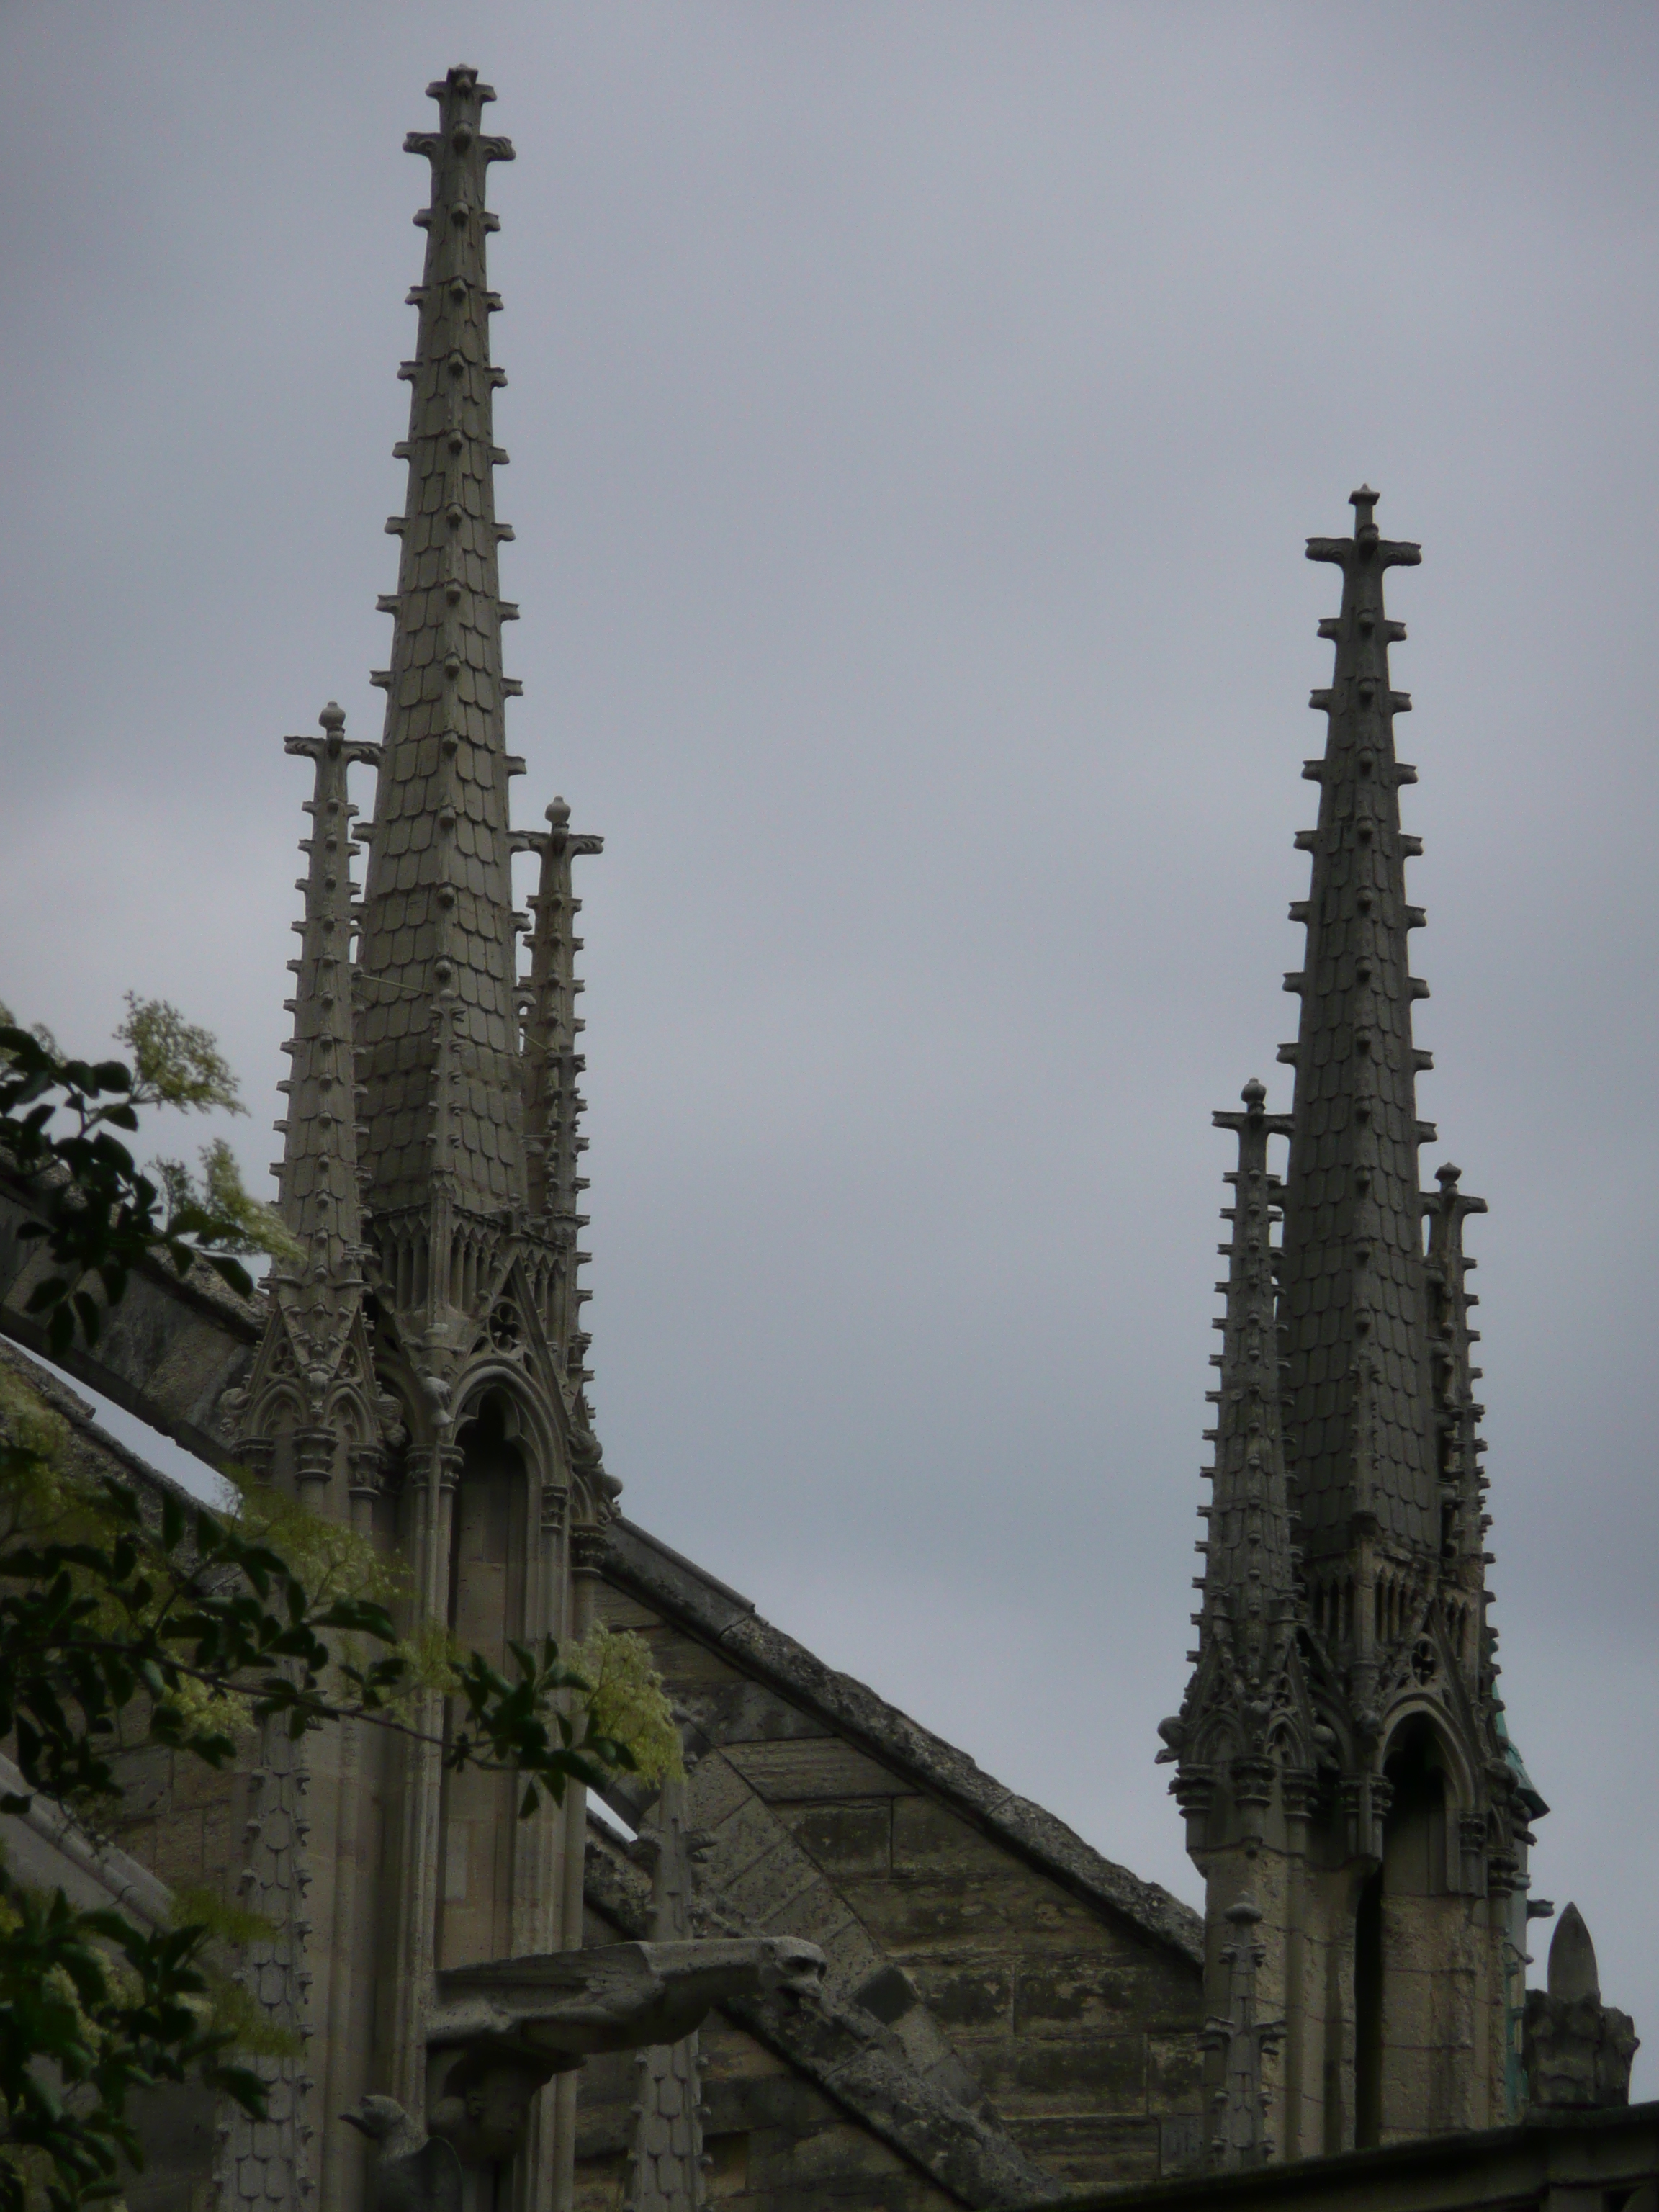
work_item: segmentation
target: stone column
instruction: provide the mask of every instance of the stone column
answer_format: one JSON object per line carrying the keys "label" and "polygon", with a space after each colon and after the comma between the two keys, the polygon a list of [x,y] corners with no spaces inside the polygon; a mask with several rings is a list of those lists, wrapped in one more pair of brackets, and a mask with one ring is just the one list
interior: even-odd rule
{"label": "stone column", "polygon": [[[561,1825],[563,1840],[563,1891],[561,1912],[562,1948],[576,1949],[582,1945],[586,1813],[585,1788],[574,1784],[568,1790]],[[606,1540],[602,1526],[585,1522],[569,1530],[568,1641],[580,1644],[593,1623],[597,1590]],[[551,2212],[570,2212],[573,2203],[577,2089],[575,2075],[562,2075],[553,2084],[556,2103],[556,2157],[553,2164]]]}
{"label": "stone column", "polygon": [[[426,2100],[426,2017],[433,1987],[435,1956],[444,1699],[429,1692],[418,1700],[412,1718],[420,1740],[406,1741],[403,1763],[398,1923],[390,2091],[416,2127],[423,2127]],[[460,1449],[448,1442],[446,1437],[431,1447],[421,1497],[421,1519],[416,1549],[416,1623],[446,1620],[453,1494],[460,1468]]]}

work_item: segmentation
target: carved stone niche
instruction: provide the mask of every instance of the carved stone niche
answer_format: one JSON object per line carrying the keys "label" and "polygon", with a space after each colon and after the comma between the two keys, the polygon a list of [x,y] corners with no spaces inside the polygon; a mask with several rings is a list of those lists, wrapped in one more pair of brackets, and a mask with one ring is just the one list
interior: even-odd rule
{"label": "carved stone niche", "polygon": [[1550,1948],[1546,1990],[1528,1990],[1525,1999],[1523,2054],[1531,2106],[1535,2110],[1601,2109],[1627,2106],[1632,2062],[1638,2044],[1630,2016],[1601,2002],[1596,1960],[1589,1931],[1575,1905],[1568,1904],[1560,1916]]}

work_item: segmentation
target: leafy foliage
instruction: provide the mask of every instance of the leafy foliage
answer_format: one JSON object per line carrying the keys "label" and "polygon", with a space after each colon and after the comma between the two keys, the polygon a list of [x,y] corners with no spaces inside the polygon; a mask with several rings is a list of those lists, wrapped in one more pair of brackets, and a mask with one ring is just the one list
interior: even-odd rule
{"label": "leafy foliage", "polygon": [[131,1097],[135,1104],[156,1104],[201,1110],[221,1108],[240,1115],[246,1113],[237,1081],[210,1031],[186,1021],[179,1010],[165,1000],[143,1000],[130,991],[126,995],[127,1015],[115,1032],[116,1041],[127,1046],[132,1055]]}
{"label": "leafy foliage", "polygon": [[118,1034],[135,1050],[136,1067],[115,1059],[94,1062],[63,1056],[49,1030],[0,1021],[0,1152],[34,1183],[39,1216],[20,1233],[44,1239],[57,1272],[33,1286],[26,1310],[44,1318],[50,1352],[61,1358],[79,1335],[88,1346],[98,1340],[104,1310],[123,1297],[131,1269],[149,1258],[162,1258],[182,1277],[200,1260],[245,1296],[252,1284],[238,1255],[294,1250],[275,1215],[245,1192],[228,1146],[209,1146],[199,1184],[179,1163],[163,1163],[153,1176],[141,1169],[115,1132],[136,1132],[141,1104],[243,1111],[233,1079],[210,1035],[187,1022],[166,1001],[143,1001],[129,995],[127,1018]]}
{"label": "leafy foliage", "polygon": [[684,1778],[680,1736],[647,1643],[634,1632],[612,1631],[601,1622],[592,1628],[582,1643],[567,1653],[568,1662],[585,1686],[591,1701],[592,1726],[602,1735],[629,1744],[634,1769],[646,1782]]}
{"label": "leafy foliage", "polygon": [[76,1911],[61,1892],[32,1893],[6,1878],[0,1893],[0,2105],[3,2105],[3,2140],[0,2142],[0,2203],[16,2212],[41,2199],[58,2212],[118,2195],[122,2162],[143,2163],[127,2102],[134,2090],[199,2076],[252,2112],[262,2108],[263,2085],[230,2057],[236,2031],[216,2020],[203,1955],[212,1933],[203,1924],[145,1931],[116,1911]]}
{"label": "leafy foliage", "polygon": [[[512,1771],[522,1779],[521,1814],[622,1768],[661,1772],[674,1727],[643,1644],[600,1632],[570,1664],[554,1644],[509,1646],[510,1674],[434,1628],[400,1641],[392,1618],[399,1577],[372,1546],[264,1486],[243,1484],[233,1510],[219,1513],[167,1492],[147,1507],[127,1485],[73,1465],[66,1426],[0,1358],[0,1740],[9,1740],[27,1793],[0,1796],[0,1812],[25,1814],[38,1790],[94,1826],[119,1805],[121,1751],[148,1741],[223,1768],[249,1727],[276,1726],[293,1736],[349,1718],[415,1735],[435,1692],[452,1700],[442,1763]],[[128,2100],[143,2087],[198,2077],[262,2118],[265,2086],[237,2054],[274,2051],[273,2031],[215,1957],[264,1929],[215,1899],[183,1898],[173,1927],[146,1930],[119,1912],[78,1911],[61,1893],[32,1893],[0,1863],[0,2212],[69,2212],[118,2195],[123,2162],[142,2162]],[[21,1029],[0,1009],[0,1155],[27,1179],[55,1273],[30,1297],[58,1354],[79,1337],[90,1346],[139,1262],[158,1257],[182,1274],[204,1260],[236,1289],[251,1287],[234,1255],[289,1246],[276,1218],[243,1190],[228,1146],[209,1146],[200,1182],[173,1161],[143,1172],[118,1134],[135,1131],[139,1105],[239,1109],[234,1083],[211,1037],[164,1003],[131,1000],[120,1035],[135,1063],[66,1059],[47,1030]]]}

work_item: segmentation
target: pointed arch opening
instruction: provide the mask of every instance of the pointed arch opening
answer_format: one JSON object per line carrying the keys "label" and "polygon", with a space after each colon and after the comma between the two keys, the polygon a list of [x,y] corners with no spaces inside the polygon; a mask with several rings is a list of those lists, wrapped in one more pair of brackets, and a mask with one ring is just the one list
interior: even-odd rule
{"label": "pointed arch opening", "polygon": [[1360,1889],[1354,1924],[1355,2146],[1367,2148],[1445,2128],[1457,2039],[1445,1989],[1458,1953],[1454,1925],[1460,1911],[1455,1865],[1448,1847],[1449,1819],[1459,1799],[1458,1775],[1437,1728],[1427,1714],[1416,1711],[1400,1722],[1389,1741],[1382,1770],[1387,1795],[1380,1863]]}

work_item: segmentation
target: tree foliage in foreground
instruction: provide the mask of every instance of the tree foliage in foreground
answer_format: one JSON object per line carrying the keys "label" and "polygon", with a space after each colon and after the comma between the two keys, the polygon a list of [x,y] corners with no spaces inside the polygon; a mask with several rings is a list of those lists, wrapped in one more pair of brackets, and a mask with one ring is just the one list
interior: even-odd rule
{"label": "tree foliage in foreground", "polygon": [[[568,1664],[550,1638],[538,1651],[512,1644],[512,1678],[475,1651],[399,1640],[390,1608],[396,1577],[364,1540],[255,1486],[223,1514],[165,1493],[150,1512],[126,1484],[76,1470],[64,1425],[15,1372],[0,1363],[0,1740],[9,1740],[26,1791],[0,1797],[0,1812],[24,1814],[38,1790],[94,1827],[119,1809],[121,1752],[149,1741],[222,1769],[249,1729],[276,1725],[294,1735],[348,1718],[413,1734],[423,1691],[453,1699],[443,1763],[514,1772],[522,1780],[521,1815],[623,1767],[659,1774],[678,1756],[665,1700],[636,1638],[600,1636]],[[246,1995],[215,1963],[216,1944],[258,1932],[257,1923],[202,1899],[184,1899],[174,1927],[146,1930],[117,1911],[78,1911],[61,1892],[32,1893],[0,1863],[0,2212],[67,2211],[118,2196],[123,2161],[141,2163],[128,2101],[136,2090],[200,2077],[257,2118],[264,2113],[264,2085],[244,2059],[276,2048]],[[139,1105],[238,1108],[235,1086],[211,1038],[162,1003],[131,1001],[121,1036],[134,1061],[64,1059],[48,1033],[0,1023],[0,1156],[31,1182],[53,1274],[30,1297],[56,1353],[95,1337],[139,1263],[159,1258],[182,1274],[204,1260],[238,1290],[252,1288],[235,1254],[283,1249],[281,1224],[243,1191],[227,1147],[209,1148],[200,1185],[176,1162],[144,1170],[115,1132],[135,1132]]]}

